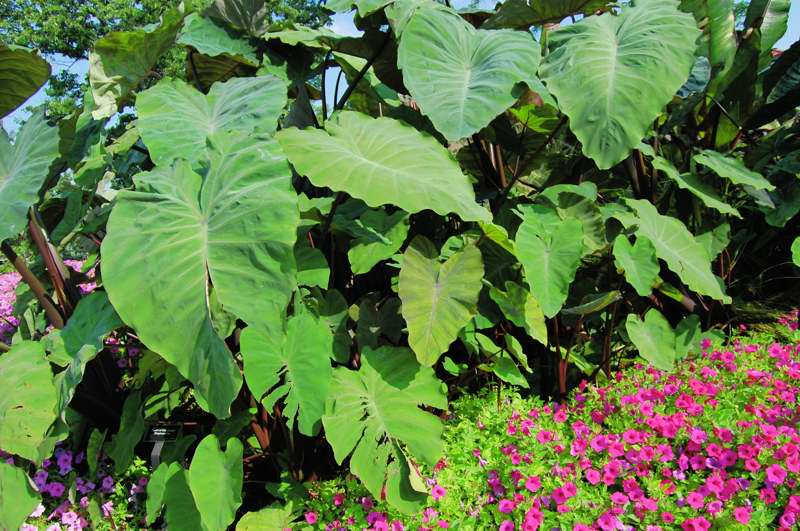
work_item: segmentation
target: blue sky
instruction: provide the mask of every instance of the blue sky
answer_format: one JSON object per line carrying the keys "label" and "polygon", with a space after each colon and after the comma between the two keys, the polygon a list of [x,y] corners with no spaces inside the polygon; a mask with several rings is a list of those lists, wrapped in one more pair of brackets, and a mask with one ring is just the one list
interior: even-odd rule
{"label": "blue sky", "polygon": [[[790,10],[788,29],[785,35],[775,46],[780,49],[785,49],[800,38],[800,2],[792,2]],[[88,60],[75,61],[61,57],[51,62],[54,74],[64,70],[68,70],[81,76],[85,75],[88,69]],[[358,35],[358,30],[353,26],[352,14],[342,14],[333,16],[331,27],[336,32],[346,35]],[[24,120],[28,114],[21,107],[2,121],[3,127],[10,132],[14,132],[17,128],[19,122]],[[23,107],[36,106],[42,103],[45,98],[44,89],[40,89]],[[330,78],[330,82],[325,83],[330,87],[334,85],[338,70],[330,69],[326,79]],[[467,4],[467,0],[458,0],[453,3],[455,7],[462,7]],[[481,4],[484,6],[493,4],[494,0],[482,0]]]}

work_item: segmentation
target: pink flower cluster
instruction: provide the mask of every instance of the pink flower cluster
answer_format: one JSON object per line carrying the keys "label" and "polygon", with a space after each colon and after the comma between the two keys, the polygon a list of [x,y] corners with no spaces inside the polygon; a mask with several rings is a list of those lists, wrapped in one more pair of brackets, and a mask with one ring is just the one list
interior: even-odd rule
{"label": "pink flower cluster", "polygon": [[20,281],[20,275],[15,272],[0,274],[0,341],[10,343],[11,338],[18,325],[18,321],[13,314],[13,308],[16,297],[15,292],[17,286]]}

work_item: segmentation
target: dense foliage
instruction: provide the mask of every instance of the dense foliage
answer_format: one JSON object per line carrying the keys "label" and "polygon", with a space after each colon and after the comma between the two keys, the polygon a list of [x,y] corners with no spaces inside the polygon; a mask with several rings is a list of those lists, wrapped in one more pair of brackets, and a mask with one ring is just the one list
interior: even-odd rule
{"label": "dense foliage", "polygon": [[[458,10],[431,0],[337,0],[326,3],[328,11],[355,12],[358,38],[300,25],[271,26],[267,4],[257,0],[219,0],[207,9],[182,3],[145,28],[110,32],[93,43],[84,107],[58,122],[39,109],[12,138],[0,133],[0,237],[3,253],[20,275],[0,357],[0,400],[0,447],[13,463],[0,468],[0,527],[17,528],[42,500],[43,487],[28,482],[48,460],[68,454],[83,481],[95,482],[98,464],[135,478],[138,458],[153,453],[144,514],[148,525],[163,522],[171,529],[263,528],[295,514],[294,494],[302,481],[333,477],[347,467],[370,496],[400,514],[417,515],[432,494],[423,477],[443,458],[443,414],[452,400],[494,386],[545,399],[561,399],[584,378],[623,394],[669,375],[705,339],[723,336],[734,322],[768,320],[796,299],[798,283],[784,283],[800,267],[800,163],[795,108],[800,101],[800,43],[779,54],[771,49],[786,29],[789,0],[753,1],[737,25],[732,0],[604,2],[506,0],[493,10]],[[48,65],[31,49],[2,45],[0,104],[2,116],[22,104],[48,78]],[[153,79],[155,65],[177,45],[188,50],[185,78]],[[723,379],[699,385],[692,400],[749,376],[697,361]],[[652,365],[619,382],[608,378],[635,355]],[[588,506],[554,525],[599,520],[601,508]],[[11,242],[24,233],[39,256],[26,262]],[[91,518],[103,519],[103,492],[86,497]],[[548,504],[522,507],[523,500],[508,499],[515,520]],[[502,488],[510,489],[505,461],[495,455]],[[705,420],[680,417],[682,430]],[[324,73],[340,68],[335,87]],[[587,505],[603,490],[587,488]],[[606,425],[608,435],[633,428]],[[693,490],[708,474],[694,474]],[[116,121],[123,110],[135,119]]]}

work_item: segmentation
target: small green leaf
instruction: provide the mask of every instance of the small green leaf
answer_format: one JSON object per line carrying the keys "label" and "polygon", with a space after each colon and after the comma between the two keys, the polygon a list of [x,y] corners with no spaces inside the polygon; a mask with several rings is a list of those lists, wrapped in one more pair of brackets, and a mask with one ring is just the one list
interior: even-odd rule
{"label": "small green leaf", "polygon": [[701,181],[697,176],[688,173],[682,174],[668,161],[660,157],[654,157],[652,164],[654,169],[662,171],[681,188],[687,190],[702,201],[707,207],[712,208],[723,214],[730,214],[735,216],[741,218],[741,215],[737,209],[724,202],[717,192],[710,186]]}
{"label": "small green leaf", "polygon": [[514,281],[505,281],[505,292],[493,286],[489,293],[491,298],[499,307],[508,320],[517,326],[524,328],[529,335],[541,343],[547,346],[547,329],[543,312],[538,302],[527,289]]}
{"label": "small green leaf", "polygon": [[658,369],[668,371],[673,369],[677,355],[675,347],[676,342],[675,333],[663,315],[657,310],[652,308],[647,313],[643,322],[636,314],[629,314],[626,321],[626,329],[632,341],[638,350],[641,357],[647,360],[653,366]]}
{"label": "small green leaf", "polygon": [[620,291],[614,290],[613,291],[593,294],[588,295],[582,299],[581,304],[568,308],[562,309],[562,314],[567,315],[576,315],[583,316],[601,311],[615,302],[619,301],[622,297]]}
{"label": "small green leaf", "polygon": [[492,371],[502,380],[513,385],[516,385],[525,388],[529,388],[529,384],[516,365],[510,357],[503,355],[497,357],[492,365]]}
{"label": "small green leaf", "polygon": [[205,529],[212,530],[226,529],[235,519],[236,513],[242,502],[243,467],[242,463],[243,447],[239,439],[232,438],[227,441],[227,446],[224,453],[220,448],[218,439],[213,435],[208,435],[200,443],[195,451],[188,473],[188,484]]}
{"label": "small green leaf", "polygon": [[348,253],[351,269],[354,274],[363,274],[368,272],[378,263],[391,257],[397,252],[404,242],[408,233],[409,225],[409,215],[401,210],[388,215],[384,210],[376,209],[369,209],[354,222],[355,229],[351,231],[355,236],[350,242]]}
{"label": "small green leaf", "polygon": [[746,185],[759,190],[766,190],[770,191],[776,188],[760,174],[748,169],[741,160],[726,156],[716,151],[710,150],[704,150],[692,157],[694,161],[713,170],[719,176],[729,180],[735,184]]}
{"label": "small green leaf", "polygon": [[[165,490],[163,496],[163,503],[165,507],[165,518],[167,526],[170,530],[185,531],[212,531],[201,521],[201,516],[189,486],[189,472],[185,470],[177,463],[171,463],[168,470]],[[217,504],[219,500],[212,500],[212,506]]]}
{"label": "small green leaf", "polygon": [[402,305],[402,313],[409,329],[409,343],[421,365],[432,366],[457,337],[459,331],[475,316],[484,270],[480,251],[473,244],[452,255],[444,264],[439,264],[437,251],[431,242],[423,236],[416,236],[405,252],[399,277],[398,289]]}
{"label": "small green leaf", "polygon": [[236,531],[254,531],[291,529],[296,518],[293,504],[290,500],[285,506],[275,503],[261,510],[244,514],[237,524]]}
{"label": "small green leaf", "polygon": [[[311,436],[318,432],[331,377],[331,358],[333,346],[333,335],[328,325],[307,311],[289,318],[283,340],[275,336],[275,330],[248,326],[241,335],[241,349],[245,364],[245,375],[254,395],[259,398],[272,388],[276,389],[269,393],[265,407],[270,411],[277,399],[284,397],[285,403],[283,413],[289,420],[289,426],[293,426],[296,419],[300,433]],[[252,386],[256,380],[258,387]],[[259,375],[254,380],[253,374]]]}
{"label": "small green leaf", "polygon": [[635,243],[632,247],[627,236],[621,234],[615,239],[613,250],[616,267],[623,270],[627,282],[632,285],[639,295],[645,297],[651,293],[653,287],[657,282],[660,267],[657,260],[655,246],[644,236],[637,236]]}
{"label": "small green leaf", "polygon": [[545,229],[539,216],[530,211],[526,211],[523,222],[517,230],[516,241],[517,254],[525,272],[526,279],[535,298],[539,303],[545,316],[552,317],[558,313],[566,300],[570,286],[580,265],[584,250],[582,225],[579,220],[572,218],[556,221]]}
{"label": "small green leaf", "polygon": [[724,302],[729,303],[731,299],[723,291],[718,281],[711,271],[710,260],[707,253],[681,221],[675,218],[659,214],[656,208],[649,201],[628,199],[625,203],[637,213],[638,221],[626,220],[626,227],[630,228],[631,224],[639,224],[635,234],[646,237],[653,245],[658,257],[666,262],[669,269],[676,273],[689,288],[696,292]]}
{"label": "small green leaf", "polygon": [[334,375],[323,421],[327,438],[333,448],[336,461],[341,464],[349,455],[351,469],[375,497],[379,497],[385,483],[387,503],[409,514],[421,506],[428,496],[415,491],[409,481],[409,471],[405,455],[399,445],[407,447],[413,457],[432,467],[441,456],[443,424],[437,416],[419,409],[420,404],[445,410],[447,402],[441,383],[430,368],[420,366],[409,349],[383,346],[376,350],[367,347],[362,351],[360,371],[353,371],[344,367],[334,368]]}

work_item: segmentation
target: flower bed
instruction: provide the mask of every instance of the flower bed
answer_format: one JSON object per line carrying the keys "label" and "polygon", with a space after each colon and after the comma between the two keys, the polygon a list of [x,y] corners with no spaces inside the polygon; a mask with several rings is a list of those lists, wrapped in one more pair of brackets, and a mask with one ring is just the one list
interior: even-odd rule
{"label": "flower bed", "polygon": [[[379,500],[373,500],[357,482],[346,479],[312,485],[302,517],[316,529],[436,529],[440,528],[521,530],[548,529],[600,530],[643,529],[649,531],[664,529],[703,530],[712,528],[791,529],[800,518],[800,405],[800,341],[786,345],[742,338],[718,350],[705,341],[702,354],[669,374],[639,365],[618,375],[605,387],[582,385],[566,405],[548,404],[506,393],[498,405],[497,396],[467,397],[455,403],[454,419],[445,429],[445,456],[427,480],[431,494],[430,505],[413,518],[396,513]],[[797,312],[783,323],[797,341]]]}

